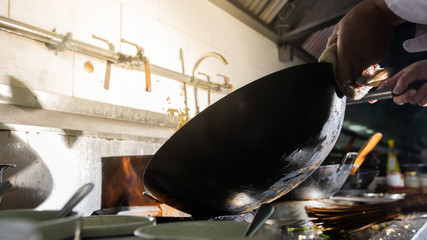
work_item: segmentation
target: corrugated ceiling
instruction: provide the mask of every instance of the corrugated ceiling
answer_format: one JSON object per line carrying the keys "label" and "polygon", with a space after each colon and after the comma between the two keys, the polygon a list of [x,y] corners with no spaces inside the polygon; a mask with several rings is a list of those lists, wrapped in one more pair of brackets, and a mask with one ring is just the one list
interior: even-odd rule
{"label": "corrugated ceiling", "polygon": [[278,15],[284,8],[284,7],[288,2],[288,0],[237,0],[237,3],[247,10],[252,13],[256,16],[262,21],[268,24],[270,24]]}
{"label": "corrugated ceiling", "polygon": [[331,32],[332,26],[351,8],[362,0],[259,0],[209,0],[213,3],[227,11],[232,15],[239,19],[280,46],[291,46],[292,50],[291,52],[304,61],[308,62],[316,60],[324,49],[327,39]]}

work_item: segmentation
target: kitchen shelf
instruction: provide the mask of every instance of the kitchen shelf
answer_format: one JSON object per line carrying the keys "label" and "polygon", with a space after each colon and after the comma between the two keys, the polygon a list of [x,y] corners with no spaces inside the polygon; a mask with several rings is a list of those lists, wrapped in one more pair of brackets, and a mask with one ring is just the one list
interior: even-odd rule
{"label": "kitchen shelf", "polygon": [[163,142],[171,136],[177,127],[177,118],[161,113],[127,107],[68,96],[61,95],[34,90],[30,91],[25,88],[0,84],[0,88],[6,91],[14,93],[13,97],[0,100],[0,107],[1,117],[0,130],[16,130],[41,132],[45,131],[68,135],[99,137],[119,139],[140,140],[152,142]]}

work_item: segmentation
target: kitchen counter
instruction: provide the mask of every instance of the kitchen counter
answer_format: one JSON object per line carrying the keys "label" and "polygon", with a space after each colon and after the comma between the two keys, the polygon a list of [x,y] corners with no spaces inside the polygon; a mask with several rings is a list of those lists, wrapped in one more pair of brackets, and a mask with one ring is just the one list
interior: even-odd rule
{"label": "kitchen counter", "polygon": [[[389,240],[393,239],[418,240],[426,239],[427,231],[427,218],[423,217],[411,219],[405,220],[400,220],[388,223],[386,227],[381,229],[375,230],[373,228],[369,228],[361,231],[350,234],[348,239],[359,240]],[[282,228],[283,234],[281,240],[294,240],[306,239],[323,240],[328,239],[323,236],[320,236],[318,231],[311,229],[304,231],[287,232],[286,228]],[[345,239],[343,238],[331,238],[329,239]]]}
{"label": "kitchen counter", "polygon": [[[325,240],[326,238],[321,236],[321,231],[312,229],[313,224],[306,215],[305,206],[325,207],[328,202],[324,201],[307,200],[305,201],[280,201],[273,203],[275,207],[275,212],[267,222],[269,224],[278,227],[282,229],[282,240],[295,239],[317,239]],[[364,240],[368,239],[375,240],[398,239],[411,239],[415,240],[426,239],[427,233],[427,215],[423,215],[423,216],[416,218],[404,220],[399,220],[388,222],[384,224],[378,224],[372,227],[350,234],[348,239],[357,240]],[[343,239],[342,237],[340,238],[330,238],[333,239]]]}
{"label": "kitchen counter", "polygon": [[395,221],[382,231],[380,232],[370,239],[375,240],[402,239],[419,240],[426,239],[427,231],[427,218],[423,217],[419,217],[421,218],[417,218],[399,221]]}

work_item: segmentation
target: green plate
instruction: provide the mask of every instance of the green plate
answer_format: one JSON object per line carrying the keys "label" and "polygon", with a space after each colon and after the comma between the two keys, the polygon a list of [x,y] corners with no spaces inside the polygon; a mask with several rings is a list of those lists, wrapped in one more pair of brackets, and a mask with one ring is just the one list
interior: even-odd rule
{"label": "green plate", "polygon": [[128,216],[106,215],[100,215],[98,216],[91,216],[82,218],[82,232],[81,234],[82,238],[107,237],[130,236],[134,236],[133,232],[138,228],[145,226],[151,226],[155,225],[155,218],[151,217],[141,216]]}
{"label": "green plate", "polygon": [[75,235],[80,225],[80,216],[75,212],[72,213],[71,216],[57,219],[53,219],[58,212],[59,211],[48,211],[50,210],[39,211],[28,209],[20,209],[16,210],[4,210],[0,211],[0,220],[11,221],[16,220],[21,221],[29,221],[33,223],[36,230],[40,233],[43,240],[64,239],[72,239]]}
{"label": "green plate", "polygon": [[[135,235],[143,239],[150,240],[201,240],[233,240],[244,239],[243,236],[250,223],[245,222],[225,221],[186,221],[184,222],[180,222],[157,224],[159,225],[139,228],[134,232]],[[269,225],[264,225],[253,237],[252,239],[265,240],[269,240],[280,239],[281,233],[280,229]]]}

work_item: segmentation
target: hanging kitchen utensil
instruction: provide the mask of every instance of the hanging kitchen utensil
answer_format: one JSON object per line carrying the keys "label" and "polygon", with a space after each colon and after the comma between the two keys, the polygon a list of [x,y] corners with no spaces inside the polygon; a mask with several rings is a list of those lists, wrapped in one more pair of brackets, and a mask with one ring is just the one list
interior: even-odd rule
{"label": "hanging kitchen utensil", "polygon": [[[106,69],[104,81],[104,89],[109,90],[110,83],[111,69],[111,65],[113,62],[109,60],[107,60],[106,63]],[[95,35],[92,35],[93,38],[104,42],[108,44],[108,47],[110,51],[114,52],[115,50],[114,44],[105,39],[99,37]]]}
{"label": "hanging kitchen utensil", "polygon": [[143,180],[146,191],[161,202],[188,213],[199,216],[214,216],[241,213],[255,209],[265,203],[269,203],[285,194],[306,179],[322,162],[332,149],[340,133],[345,109],[345,99],[336,89],[331,63],[311,63],[285,69],[264,77],[236,90],[202,111],[173,135],[156,153],[148,165]]}
{"label": "hanging kitchen utensil", "polygon": [[141,64],[141,62],[144,66],[145,77],[145,81],[146,85],[145,84],[145,89],[147,92],[151,92],[151,75],[149,59],[144,55],[145,50],[144,49],[144,48],[135,43],[128,41],[124,39],[121,39],[121,42],[129,44],[135,46],[137,51],[136,55],[134,56],[132,60],[133,64],[140,66]]}
{"label": "hanging kitchen utensil", "polygon": [[359,151],[359,153],[353,165],[354,165],[354,168],[350,171],[350,175],[354,174],[359,168],[364,161],[367,154],[371,152],[375,147],[381,139],[383,135],[381,135],[383,134],[378,132],[374,134],[365,142],[365,143]]}

